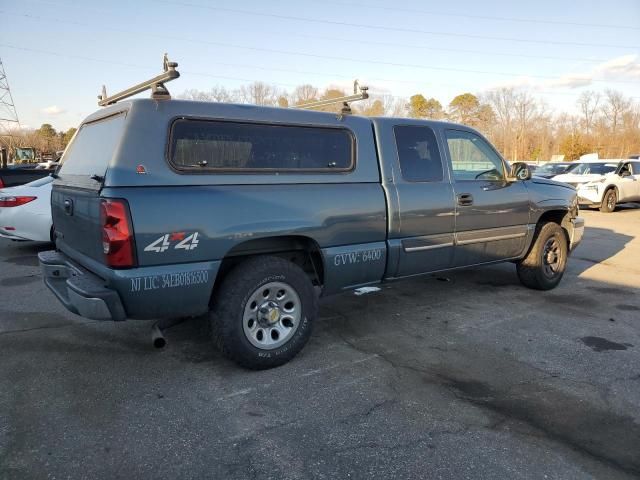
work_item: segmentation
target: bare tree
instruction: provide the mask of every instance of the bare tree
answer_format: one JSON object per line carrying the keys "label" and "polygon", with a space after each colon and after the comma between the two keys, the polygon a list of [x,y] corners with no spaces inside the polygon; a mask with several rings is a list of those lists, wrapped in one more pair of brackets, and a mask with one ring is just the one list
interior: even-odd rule
{"label": "bare tree", "polygon": [[277,104],[279,93],[276,87],[263,82],[258,81],[248,85],[241,86],[238,92],[240,100],[244,103],[266,106],[273,106]]}
{"label": "bare tree", "polygon": [[490,105],[496,117],[496,120],[499,127],[496,138],[492,139],[506,156],[512,133],[513,125],[513,115],[515,103],[515,92],[513,88],[500,88],[488,92],[484,97],[483,101]]}
{"label": "bare tree", "polygon": [[307,103],[318,100],[319,96],[319,89],[309,84],[304,84],[296,87],[292,94],[292,103],[296,105]]}
{"label": "bare tree", "polygon": [[191,89],[187,90],[180,95],[179,98],[198,101],[221,102],[232,102],[237,99],[223,86],[214,86],[208,91],[202,91],[195,89]]}
{"label": "bare tree", "polygon": [[406,115],[405,105],[409,102],[407,99],[400,97],[396,97],[390,94],[385,94],[380,96],[380,99],[383,105],[384,111],[384,115],[390,117],[402,117]]}
{"label": "bare tree", "polygon": [[531,94],[526,91],[521,91],[515,94],[514,111],[517,128],[514,146],[513,159],[525,159],[528,153],[528,136],[532,128],[532,121],[538,113],[538,102]]}
{"label": "bare tree", "polygon": [[605,116],[609,121],[611,126],[612,132],[615,135],[622,120],[623,114],[630,108],[631,104],[630,100],[626,99],[622,93],[618,91],[608,89],[605,91],[606,103],[603,107],[603,112]]}
{"label": "bare tree", "polygon": [[585,129],[587,134],[590,134],[594,121],[594,117],[597,111],[601,98],[600,94],[598,92],[590,91],[586,91],[581,93],[577,101],[577,102],[582,114]]}

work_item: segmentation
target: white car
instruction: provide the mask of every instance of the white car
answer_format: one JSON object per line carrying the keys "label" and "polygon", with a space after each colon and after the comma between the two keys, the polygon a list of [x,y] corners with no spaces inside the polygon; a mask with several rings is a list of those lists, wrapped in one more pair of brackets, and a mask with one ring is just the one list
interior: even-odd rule
{"label": "white car", "polygon": [[20,186],[0,189],[0,236],[13,240],[53,241],[53,231],[51,209],[50,203],[53,177],[48,176]]}
{"label": "white car", "polygon": [[569,173],[555,176],[553,180],[573,185],[577,189],[579,205],[589,207],[596,207],[607,213],[613,212],[617,204],[632,202],[640,202],[640,161],[632,160],[619,160],[593,160],[577,162],[578,166],[574,167]]}

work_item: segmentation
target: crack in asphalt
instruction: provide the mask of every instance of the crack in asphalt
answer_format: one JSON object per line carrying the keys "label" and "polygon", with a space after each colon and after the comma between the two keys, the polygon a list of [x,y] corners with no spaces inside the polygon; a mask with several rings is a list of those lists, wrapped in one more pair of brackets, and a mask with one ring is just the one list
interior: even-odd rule
{"label": "crack in asphalt", "polygon": [[48,325],[23,329],[12,330],[0,331],[0,336],[12,334],[23,333],[41,330],[56,329],[61,329],[70,327],[74,326],[90,324],[95,322],[76,322],[72,323],[58,325]]}

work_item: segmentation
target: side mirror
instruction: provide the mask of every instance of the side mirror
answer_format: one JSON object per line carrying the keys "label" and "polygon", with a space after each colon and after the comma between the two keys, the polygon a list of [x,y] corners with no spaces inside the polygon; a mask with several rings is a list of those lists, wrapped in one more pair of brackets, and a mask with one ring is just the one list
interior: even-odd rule
{"label": "side mirror", "polygon": [[528,166],[525,162],[514,162],[511,166],[510,177],[517,180],[528,180],[532,178],[532,173]]}

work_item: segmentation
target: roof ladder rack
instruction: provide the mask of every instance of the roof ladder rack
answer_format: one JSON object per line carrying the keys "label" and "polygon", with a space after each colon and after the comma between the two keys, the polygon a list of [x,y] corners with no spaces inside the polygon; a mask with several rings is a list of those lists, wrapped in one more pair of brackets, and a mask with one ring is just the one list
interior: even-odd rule
{"label": "roof ladder rack", "polygon": [[349,104],[349,102],[364,100],[369,98],[368,90],[368,86],[360,86],[357,78],[354,82],[354,94],[352,95],[316,101],[294,106],[291,108],[308,109],[312,109],[332,105],[338,103],[344,104],[340,113],[344,115],[353,113]]}
{"label": "roof ladder rack", "polygon": [[120,92],[108,97],[106,93],[106,88],[103,84],[102,90],[102,94],[98,96],[98,106],[104,106],[111,105],[149,89],[152,91],[151,98],[156,100],[169,99],[172,97],[164,84],[181,76],[177,70],[178,63],[169,61],[167,53],[165,53],[163,59],[163,73],[151,79],[140,83]]}

